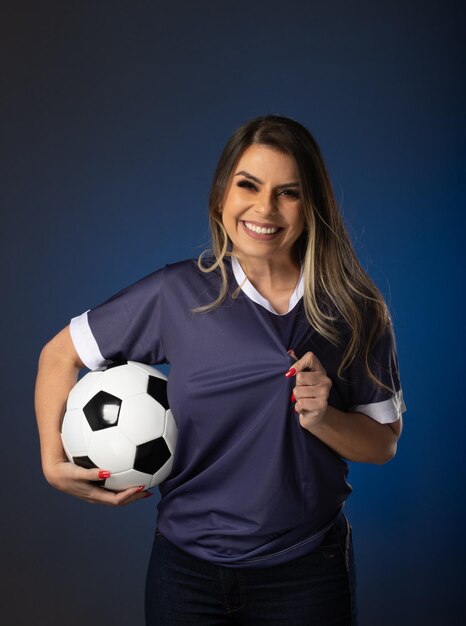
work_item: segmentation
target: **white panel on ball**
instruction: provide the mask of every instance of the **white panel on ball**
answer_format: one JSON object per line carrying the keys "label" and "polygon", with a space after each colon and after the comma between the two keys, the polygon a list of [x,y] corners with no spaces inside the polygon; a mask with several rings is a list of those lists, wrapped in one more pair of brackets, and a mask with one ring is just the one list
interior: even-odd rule
{"label": "white panel on ball", "polygon": [[178,431],[176,423],[171,411],[172,410],[168,410],[166,414],[165,429],[163,436],[166,442],[171,453],[174,454],[176,445]]}
{"label": "white panel on ball", "polygon": [[118,491],[126,489],[130,487],[136,487],[144,485],[146,489],[151,485],[152,477],[151,475],[132,469],[124,472],[120,472],[112,476],[105,481],[105,487],[112,490]]}
{"label": "white panel on ball", "polygon": [[79,380],[69,393],[67,404],[67,410],[78,408],[81,408],[101,389],[100,384],[101,386],[102,378],[104,373],[100,371],[89,372]]}
{"label": "white panel on ball", "polygon": [[144,363],[141,363],[132,361],[128,361],[128,365],[129,364],[133,367],[135,367],[149,374],[150,375],[155,376],[164,380],[167,380],[167,378],[163,373],[151,366]]}
{"label": "white panel on ball", "polygon": [[73,409],[66,412],[63,420],[62,429],[62,441],[67,443],[67,449],[71,456],[87,456],[87,443],[84,438],[82,432],[82,420],[83,414],[81,409]]}
{"label": "white panel on ball", "polygon": [[88,450],[90,443],[90,442],[93,432],[86,417],[82,411],[80,412],[82,413],[81,422],[82,436],[85,442],[86,447]]}
{"label": "white panel on ball", "polygon": [[134,462],[136,447],[117,427],[103,429],[93,433],[90,442],[88,453],[89,458],[100,468],[107,470],[113,473],[116,472],[126,471],[132,468]]}
{"label": "white panel on ball", "polygon": [[111,368],[103,372],[102,390],[115,396],[121,399],[132,396],[139,393],[143,393],[147,390],[148,378],[146,373],[129,365],[125,364],[120,366]]}
{"label": "white panel on ball", "polygon": [[165,423],[165,410],[152,397],[145,394],[141,394],[123,400],[120,410],[118,426],[128,437],[132,441],[137,445],[147,442],[162,436]]}
{"label": "white panel on ball", "polygon": [[73,463],[73,456],[69,451],[66,445],[66,441],[62,441],[63,448],[66,456],[68,460],[69,461]]}

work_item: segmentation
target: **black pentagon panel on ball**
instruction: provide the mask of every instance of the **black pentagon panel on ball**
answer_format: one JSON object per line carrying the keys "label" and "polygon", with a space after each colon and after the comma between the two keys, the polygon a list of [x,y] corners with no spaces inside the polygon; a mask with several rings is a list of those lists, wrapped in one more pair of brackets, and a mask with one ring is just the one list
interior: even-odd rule
{"label": "black pentagon panel on ball", "polygon": [[171,455],[170,451],[163,437],[161,437],[140,445],[136,447],[136,454],[134,464],[134,469],[149,474],[155,474],[169,459]]}
{"label": "black pentagon panel on ball", "polygon": [[94,469],[98,466],[94,464],[88,456],[81,456],[79,457],[73,457],[73,460],[74,464],[86,469]]}
{"label": "black pentagon panel on ball", "polygon": [[154,376],[148,376],[148,382],[147,393],[163,406],[165,410],[168,410],[169,408],[167,393],[167,382],[164,380]]}
{"label": "black pentagon panel on ball", "polygon": [[122,400],[113,395],[104,391],[100,391],[84,406],[83,411],[92,430],[96,431],[115,426],[118,422],[119,414]]}
{"label": "black pentagon panel on ball", "polygon": [[120,361],[115,361],[110,363],[104,367],[104,370],[107,370],[127,364],[127,362],[126,360],[122,360]]}

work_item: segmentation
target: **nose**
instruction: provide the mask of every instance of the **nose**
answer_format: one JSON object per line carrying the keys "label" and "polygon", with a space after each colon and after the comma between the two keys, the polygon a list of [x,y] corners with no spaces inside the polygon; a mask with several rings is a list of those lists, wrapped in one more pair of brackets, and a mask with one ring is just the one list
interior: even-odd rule
{"label": "nose", "polygon": [[276,201],[272,193],[270,193],[263,189],[262,194],[258,195],[255,210],[258,214],[263,215],[270,215],[276,213],[277,209]]}

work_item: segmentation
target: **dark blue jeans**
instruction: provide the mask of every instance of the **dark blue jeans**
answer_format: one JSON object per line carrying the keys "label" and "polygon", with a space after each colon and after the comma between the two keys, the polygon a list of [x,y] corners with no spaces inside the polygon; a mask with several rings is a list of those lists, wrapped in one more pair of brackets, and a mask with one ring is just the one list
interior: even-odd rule
{"label": "dark blue jeans", "polygon": [[146,584],[146,626],[183,626],[189,624],[208,626],[226,626],[232,624],[248,626],[356,626],[355,576],[351,534],[351,528],[342,513],[326,535],[323,544],[312,553],[280,565],[255,569],[223,567],[192,556],[174,546],[157,529],[148,569]]}

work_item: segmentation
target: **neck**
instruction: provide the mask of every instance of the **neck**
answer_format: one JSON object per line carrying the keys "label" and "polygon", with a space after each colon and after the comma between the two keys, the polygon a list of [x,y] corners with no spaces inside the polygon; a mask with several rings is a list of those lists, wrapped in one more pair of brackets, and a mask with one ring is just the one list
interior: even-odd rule
{"label": "neck", "polygon": [[294,289],[299,278],[301,270],[299,262],[291,258],[265,258],[267,259],[238,257],[237,259],[250,282],[260,291],[260,287],[264,287],[268,289],[278,290],[277,291]]}

